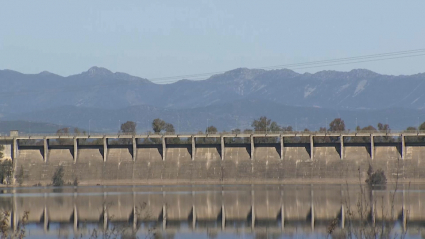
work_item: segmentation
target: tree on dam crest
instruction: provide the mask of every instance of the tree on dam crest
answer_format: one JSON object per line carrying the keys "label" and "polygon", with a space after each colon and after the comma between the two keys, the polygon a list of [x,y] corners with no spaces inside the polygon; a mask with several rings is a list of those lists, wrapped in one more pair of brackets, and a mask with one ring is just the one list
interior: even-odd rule
{"label": "tree on dam crest", "polygon": [[159,133],[165,128],[166,122],[158,118],[157,118],[153,120],[152,124],[152,128],[155,133]]}
{"label": "tree on dam crest", "polygon": [[[230,133],[237,134],[241,134],[281,132],[290,132],[294,131],[293,126],[281,126],[276,122],[266,116],[262,116],[253,120],[251,124],[252,129],[233,129]],[[163,133],[168,134],[175,134],[176,132],[174,125],[156,117],[152,122],[152,129],[154,133],[159,134]],[[347,130],[343,118],[335,118],[329,123],[328,127],[320,127],[319,132],[325,133],[330,132],[342,132]],[[357,126],[355,130],[371,133],[377,132],[382,133],[387,133],[391,132],[390,124],[384,124],[379,122],[375,127],[371,125],[364,127]],[[136,134],[136,130],[137,124],[133,121],[127,121],[121,125],[119,133],[132,135]],[[336,136],[319,136],[314,139],[314,143],[334,143],[340,141],[340,137]],[[355,143],[370,143],[370,136],[362,137],[344,137],[344,141]],[[256,137],[254,143],[275,143],[279,142],[279,137]],[[386,142],[393,142],[400,140],[396,137],[384,136],[374,136],[375,142],[383,143]],[[191,139],[173,138],[166,138],[166,143],[171,144],[178,144],[182,143],[187,144],[191,144]],[[308,137],[296,137],[294,138],[284,138],[285,143],[309,143]],[[251,139],[238,137],[233,138],[225,137],[225,143],[249,143]],[[199,131],[198,134],[215,134],[220,131],[213,125],[208,125],[204,132]],[[217,138],[212,137],[208,138],[198,138],[195,143],[219,143]],[[425,122],[418,127],[408,127],[407,131],[425,131]],[[143,143],[152,144],[150,143],[161,144],[161,139],[154,138],[144,139]],[[406,137],[406,142],[414,142],[423,141],[425,137],[414,138],[410,137]],[[69,128],[58,129],[57,135],[69,134]],[[68,144],[67,139],[58,139],[58,144]],[[132,139],[119,139],[130,144]],[[78,129],[74,129],[74,134],[80,135],[81,133]],[[305,128],[303,132],[310,132],[310,129]],[[112,144],[117,143],[116,141],[111,141]],[[82,134],[85,134],[84,130]]]}
{"label": "tree on dam crest", "polygon": [[346,131],[345,130],[345,124],[344,120],[343,120],[340,118],[335,118],[329,125],[329,131],[334,132]]}
{"label": "tree on dam crest", "polygon": [[[124,122],[126,123],[121,124],[120,129],[120,134],[131,135],[135,135],[136,133],[136,128],[137,124],[135,122],[131,121]],[[118,141],[119,143],[124,144],[132,144],[132,139],[126,139],[120,138]]]}
{"label": "tree on dam crest", "polygon": [[122,124],[121,123],[120,129],[120,133],[125,134],[130,134],[134,135],[136,132],[136,128],[137,124],[135,122],[131,121],[128,121],[126,122]]}
{"label": "tree on dam crest", "polygon": [[[254,132],[259,132],[263,133],[272,132],[277,132],[281,131],[281,127],[274,121],[272,121],[265,116],[261,116],[259,119],[255,119],[251,125],[254,128]],[[277,138],[269,138],[271,137],[265,138],[257,138],[255,139],[255,143],[275,143],[277,142]]]}
{"label": "tree on dam crest", "polygon": [[[208,144],[214,144],[219,143],[219,139],[215,138],[201,138],[203,139],[198,139],[198,142]],[[208,126],[205,131],[205,134],[216,134],[218,131],[216,127],[211,125],[212,126]]]}
{"label": "tree on dam crest", "polygon": [[[152,130],[156,133],[158,134],[162,132],[168,134],[175,134],[175,130],[174,125],[163,120],[159,118],[157,118],[152,121]],[[171,144],[178,144],[182,143],[180,139],[181,138],[167,138],[166,141],[166,143]],[[157,144],[161,143],[160,140],[161,139],[147,139],[143,142],[146,143],[157,143]],[[184,143],[188,143],[190,142],[186,142]]]}

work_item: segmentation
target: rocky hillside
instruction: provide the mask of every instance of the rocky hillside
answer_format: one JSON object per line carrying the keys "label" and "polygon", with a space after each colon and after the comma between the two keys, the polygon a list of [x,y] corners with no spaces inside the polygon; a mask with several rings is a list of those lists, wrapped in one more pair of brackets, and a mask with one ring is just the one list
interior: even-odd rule
{"label": "rocky hillside", "polygon": [[396,76],[382,75],[366,70],[353,70],[349,72],[324,71],[313,74],[301,74],[285,69],[281,70],[237,69],[213,76],[205,80],[197,81],[183,80],[170,84],[156,84],[148,80],[123,73],[114,73],[101,67],[92,67],[88,71],[66,77],[47,72],[36,74],[24,74],[9,70],[0,70],[0,108],[1,120],[24,120],[32,122],[43,122],[80,127],[87,129],[89,120],[93,122],[92,127],[97,131],[114,131],[118,129],[118,123],[127,120],[139,121],[140,129],[148,129],[153,118],[159,117],[167,120],[183,131],[203,130],[208,118],[215,125],[224,130],[249,127],[252,119],[265,114],[282,125],[298,125],[300,129],[306,127],[314,130],[335,117],[345,117],[350,129],[354,128],[356,117],[359,125],[363,126],[379,122],[387,122],[395,129],[402,129],[410,125],[416,126],[419,119],[425,120],[425,83],[425,73],[407,76]]}
{"label": "rocky hillside", "polygon": [[349,72],[324,71],[313,74],[299,74],[287,69],[270,71],[251,69],[237,69],[213,76],[205,80],[199,81],[182,80],[171,84],[155,84],[146,79],[136,77],[123,73],[114,73],[104,68],[94,67],[80,74],[63,77],[47,72],[36,74],[23,74],[8,70],[0,70],[0,83],[2,87],[0,91],[0,110],[2,114],[17,113],[50,108],[65,105],[91,107],[109,109],[119,109],[125,107],[145,104],[165,108],[191,108],[200,107],[244,99],[260,99],[286,105],[295,106],[317,107],[335,109],[381,109],[393,107],[420,109],[425,108],[425,73],[407,76],[394,76],[382,75],[366,70],[353,70]]}

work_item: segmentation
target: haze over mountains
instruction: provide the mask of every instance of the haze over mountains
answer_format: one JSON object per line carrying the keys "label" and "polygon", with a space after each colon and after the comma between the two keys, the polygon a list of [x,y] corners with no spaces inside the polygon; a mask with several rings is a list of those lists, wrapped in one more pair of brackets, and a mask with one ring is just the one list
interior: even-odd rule
{"label": "haze over mountains", "polygon": [[333,118],[342,116],[349,128],[354,128],[356,119],[359,125],[364,126],[371,124],[375,125],[379,121],[384,123],[388,122],[393,129],[403,129],[410,125],[416,126],[419,119],[425,120],[424,110],[425,104],[425,73],[407,76],[398,76],[382,75],[366,70],[359,69],[348,72],[324,71],[313,74],[300,74],[287,69],[266,71],[266,70],[240,68],[216,75],[201,81],[181,80],[171,84],[156,84],[146,79],[122,73],[114,73],[101,67],[93,67],[80,74],[64,77],[47,72],[36,74],[24,74],[9,70],[0,70],[0,83],[2,87],[0,97],[0,106],[1,120],[24,120],[74,126],[88,129],[90,119],[92,130],[116,132],[119,124],[127,120],[139,121],[139,130],[148,130],[152,119],[159,117],[174,124],[181,131],[196,131],[205,129],[207,121],[221,130],[228,130],[234,128],[249,128],[251,120],[265,114],[282,125],[297,126],[299,130],[306,128],[314,130],[330,122]]}

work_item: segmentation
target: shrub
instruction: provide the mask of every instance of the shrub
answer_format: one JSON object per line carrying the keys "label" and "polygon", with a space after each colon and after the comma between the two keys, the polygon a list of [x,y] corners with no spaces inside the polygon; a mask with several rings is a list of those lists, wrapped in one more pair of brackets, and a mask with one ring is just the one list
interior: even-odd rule
{"label": "shrub", "polygon": [[55,186],[63,186],[64,184],[63,175],[64,177],[64,170],[63,166],[59,166],[55,172],[52,178],[52,185]]}
{"label": "shrub", "polygon": [[0,183],[11,184],[12,182],[13,171],[13,162],[10,160],[5,160],[1,163],[0,164]]}
{"label": "shrub", "polygon": [[4,146],[2,145],[0,145],[0,158],[3,158],[4,154],[3,155]]}
{"label": "shrub", "polygon": [[387,181],[384,171],[381,169],[374,171],[371,165],[369,163],[369,168],[367,172],[368,175],[366,181],[365,181],[369,186],[380,185],[384,185],[388,182]]}

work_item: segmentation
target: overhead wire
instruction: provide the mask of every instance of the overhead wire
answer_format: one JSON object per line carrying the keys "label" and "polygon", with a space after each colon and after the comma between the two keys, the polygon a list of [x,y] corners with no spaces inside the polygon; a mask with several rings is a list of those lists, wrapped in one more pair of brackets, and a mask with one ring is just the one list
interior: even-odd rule
{"label": "overhead wire", "polygon": [[421,56],[425,56],[425,52],[424,54],[420,54],[405,56],[392,57],[380,59],[374,59],[358,61],[350,62],[337,63],[333,64],[329,64],[314,66],[299,67],[291,68],[292,69],[304,69],[322,67],[328,66],[343,65],[350,64],[367,62],[371,62],[385,60],[397,59],[404,58],[416,57]]}
{"label": "overhead wire", "polygon": [[[306,69],[342,65],[389,60],[395,59],[416,57],[425,56],[425,49],[414,49],[416,50],[401,51],[384,53],[350,57],[304,62],[262,67],[257,67],[254,69],[262,69],[266,70],[275,69],[282,69],[284,68],[292,70]],[[82,90],[80,86],[72,87],[68,87],[61,89],[48,89],[36,91],[31,90],[14,92],[0,92],[3,95],[15,95],[35,93],[50,93],[69,92],[90,91],[115,85],[136,84],[143,84],[143,82],[133,80],[125,82],[121,81],[117,82],[92,85],[87,85]],[[193,74],[165,77],[153,78],[149,79],[152,83],[159,84],[165,84],[174,83],[182,79],[189,80],[200,80],[213,75],[225,73],[227,71],[217,71],[215,72]]]}
{"label": "overhead wire", "polygon": [[[345,65],[369,62],[374,62],[379,61],[396,59],[405,58],[417,57],[421,56],[425,56],[425,52],[424,54],[420,54],[404,56],[393,57],[381,58],[377,59],[361,60],[346,62],[341,62],[326,64],[311,65],[295,67],[284,67],[287,69],[292,70],[307,69],[324,67],[331,66]],[[173,80],[165,81],[161,81],[160,83],[164,84],[169,83],[173,83],[177,81],[174,78]],[[191,78],[189,79],[185,79],[188,80],[195,80]],[[257,69],[265,69],[263,68],[254,68]],[[198,77],[199,80],[203,77]],[[269,68],[272,69],[277,69],[275,68]],[[154,82],[157,83],[159,82]]]}
{"label": "overhead wire", "polygon": [[[390,56],[401,55],[421,53],[425,53],[425,49],[414,49],[416,50],[401,51],[375,54],[359,56],[351,57],[338,58],[325,60],[312,61],[299,63],[295,63],[279,65],[260,67],[255,67],[255,69],[269,69],[284,68],[293,69],[293,67],[326,63],[330,63],[342,61],[351,61],[363,59],[378,58],[386,57]],[[188,79],[192,77],[209,76],[216,74],[221,74],[227,71],[217,71],[215,72],[203,73],[187,75],[172,76],[168,77],[151,78],[150,80],[154,82],[161,82],[167,80],[167,81],[171,80],[180,79]]]}

